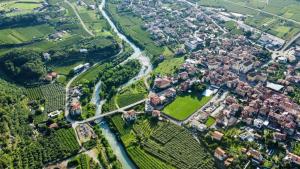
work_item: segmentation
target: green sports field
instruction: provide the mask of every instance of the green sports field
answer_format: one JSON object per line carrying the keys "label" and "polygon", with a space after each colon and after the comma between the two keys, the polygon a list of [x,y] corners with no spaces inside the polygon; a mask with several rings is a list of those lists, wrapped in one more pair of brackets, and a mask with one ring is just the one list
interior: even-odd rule
{"label": "green sports field", "polygon": [[164,113],[178,120],[184,120],[194,113],[197,110],[206,104],[212,97],[212,96],[206,97],[208,96],[199,96],[192,94],[187,94],[185,95],[177,96],[177,98],[170,104],[166,106],[163,110]]}

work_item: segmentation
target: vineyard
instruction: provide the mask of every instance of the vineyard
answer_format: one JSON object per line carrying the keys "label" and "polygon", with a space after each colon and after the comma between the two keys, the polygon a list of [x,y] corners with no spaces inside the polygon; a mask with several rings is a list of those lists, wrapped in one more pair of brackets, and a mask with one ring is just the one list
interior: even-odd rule
{"label": "vineyard", "polygon": [[150,138],[145,144],[144,149],[150,154],[164,161],[171,163],[171,165],[175,166],[179,168],[192,169],[192,168],[211,169],[215,168],[213,159],[211,156],[204,148],[201,144],[196,141],[188,131],[174,124],[170,123],[171,124],[165,124],[162,126],[151,135],[152,141]]}
{"label": "vineyard", "polygon": [[159,160],[144,152],[141,148],[137,147],[130,147],[129,149],[128,147],[128,152],[132,159],[134,159],[135,162],[139,168],[144,169],[170,169],[175,168],[163,163]]}
{"label": "vineyard", "polygon": [[141,115],[136,123],[131,126],[126,126],[124,122],[120,116],[114,116],[112,119],[114,125],[119,132],[122,140],[130,156],[139,168],[143,169],[160,168],[173,168],[171,167],[190,169],[196,168],[207,169],[212,169],[216,168],[215,166],[213,157],[209,154],[201,144],[197,142],[189,132],[185,129],[172,123],[162,122],[157,123],[152,123],[150,119]]}
{"label": "vineyard", "polygon": [[58,84],[47,84],[49,85],[45,85],[38,87],[30,88],[26,89],[26,93],[30,100],[35,100],[39,101],[40,100],[45,99],[45,112],[51,112],[56,110],[63,109],[65,105],[65,97],[66,93],[64,87]]}
{"label": "vineyard", "polygon": [[55,131],[48,136],[44,136],[37,139],[37,141],[33,141],[25,148],[20,150],[15,159],[19,161],[14,162],[16,168],[28,168],[35,169],[42,168],[46,163],[52,162],[56,160],[65,158],[75,154],[79,151],[80,147],[76,139],[74,130],[71,128],[67,129],[62,129]]}

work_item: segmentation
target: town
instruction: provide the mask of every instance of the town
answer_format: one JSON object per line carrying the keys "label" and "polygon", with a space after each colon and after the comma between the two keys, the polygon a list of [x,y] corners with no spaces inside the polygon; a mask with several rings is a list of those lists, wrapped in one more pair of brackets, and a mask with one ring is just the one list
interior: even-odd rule
{"label": "town", "polygon": [[[209,135],[212,139],[207,144],[218,143],[218,147],[214,146],[215,156],[221,162],[223,161],[226,166],[231,164],[233,158],[240,158],[232,149],[232,145],[228,144],[222,137],[229,131],[234,129],[237,133],[231,139],[235,139],[236,148],[251,157],[253,162],[259,166],[263,166],[279,153],[274,151],[282,150],[285,156],[282,160],[293,165],[299,165],[300,156],[290,152],[291,146],[300,139],[299,126],[300,109],[299,100],[293,100],[290,94],[294,92],[300,81],[299,67],[300,47],[296,46],[290,48],[285,52],[277,53],[283,46],[285,41],[272,35],[261,32],[249,26],[237,21],[237,29],[241,29],[246,34],[231,34],[223,25],[232,20],[241,20],[245,16],[232,13],[227,13],[223,10],[210,10],[196,5],[192,8],[184,2],[180,2],[170,5],[168,1],[123,1],[118,7],[118,11],[131,11],[142,18],[145,24],[143,28],[151,33],[151,38],[159,45],[166,45],[176,49],[176,55],[186,55],[185,62],[175,74],[167,76],[157,76],[145,106],[145,112],[150,112],[154,116],[159,115],[177,124],[191,128],[198,135],[200,140]],[[182,118],[175,114],[170,114],[167,108],[182,95],[195,92],[202,93],[203,97],[212,96],[202,108],[194,110]],[[203,90],[203,86],[195,90],[200,84],[205,84]],[[244,140],[254,144],[247,144],[243,144]],[[180,111],[188,111],[186,107]],[[281,70],[283,75],[278,75]],[[165,59],[162,54],[161,59]],[[265,136],[268,131],[268,137]]]}
{"label": "town", "polygon": [[300,168],[300,22],[299,18],[300,4],[297,0],[175,0],[32,0],[28,1],[16,0],[0,0],[0,7],[0,136],[0,168],[64,169],[69,168],[110,169],[252,169],[293,169]]}

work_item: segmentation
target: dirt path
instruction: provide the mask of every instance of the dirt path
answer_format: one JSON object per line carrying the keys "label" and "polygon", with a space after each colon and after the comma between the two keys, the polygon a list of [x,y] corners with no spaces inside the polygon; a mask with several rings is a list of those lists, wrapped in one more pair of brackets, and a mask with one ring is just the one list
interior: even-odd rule
{"label": "dirt path", "polygon": [[76,9],[68,0],[65,0],[65,1],[73,10],[80,22],[82,26],[87,33],[92,36],[95,36],[87,27],[81,18]]}

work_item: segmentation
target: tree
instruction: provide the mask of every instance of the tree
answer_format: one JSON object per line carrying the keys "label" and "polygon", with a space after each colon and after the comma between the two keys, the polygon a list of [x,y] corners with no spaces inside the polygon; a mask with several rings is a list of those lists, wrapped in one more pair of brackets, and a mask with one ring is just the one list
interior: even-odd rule
{"label": "tree", "polygon": [[39,52],[30,50],[25,50],[21,49],[19,50],[15,50],[4,55],[0,60],[0,69],[10,77],[14,80],[18,82],[30,82],[39,80],[42,76],[46,74],[46,69]]}

